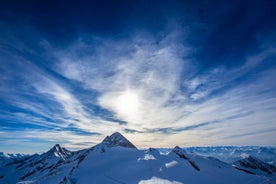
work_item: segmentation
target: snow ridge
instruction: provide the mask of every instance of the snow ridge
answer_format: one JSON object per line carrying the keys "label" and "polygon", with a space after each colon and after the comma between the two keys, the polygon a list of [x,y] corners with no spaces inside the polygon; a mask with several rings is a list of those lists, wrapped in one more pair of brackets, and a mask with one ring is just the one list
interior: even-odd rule
{"label": "snow ridge", "polygon": [[178,146],[177,146],[171,151],[176,154],[181,158],[185,159],[185,160],[189,161],[189,162],[193,167],[195,170],[200,171],[200,169],[198,165],[188,157],[186,152]]}
{"label": "snow ridge", "polygon": [[271,175],[276,174],[276,167],[270,164],[268,164],[252,156],[248,156],[248,157],[237,161],[233,163],[234,167],[236,167],[236,168],[252,174],[256,174],[263,175],[261,174]]}

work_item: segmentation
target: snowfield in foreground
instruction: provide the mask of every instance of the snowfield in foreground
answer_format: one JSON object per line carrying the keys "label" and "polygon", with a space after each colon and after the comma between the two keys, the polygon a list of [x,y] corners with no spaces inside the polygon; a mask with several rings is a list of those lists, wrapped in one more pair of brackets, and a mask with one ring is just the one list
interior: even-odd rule
{"label": "snowfield in foreground", "polygon": [[248,184],[261,184],[276,183],[276,170],[274,166],[253,157],[249,157],[231,164],[223,162],[215,158],[206,156],[200,156],[197,154],[185,151],[177,146],[167,154],[160,154],[158,150],[151,148],[147,150],[139,150],[129,141],[118,132],[104,138],[103,142],[91,148],[72,152],[57,145],[47,152],[40,155],[37,154],[29,156],[7,159],[1,163],[0,172],[0,183],[7,184],[35,184],[33,183],[42,184],[87,184],[94,183],[99,184],[103,183],[126,184],[150,184],[154,183],[173,184],[198,184],[202,183],[219,184],[235,184],[239,183]]}

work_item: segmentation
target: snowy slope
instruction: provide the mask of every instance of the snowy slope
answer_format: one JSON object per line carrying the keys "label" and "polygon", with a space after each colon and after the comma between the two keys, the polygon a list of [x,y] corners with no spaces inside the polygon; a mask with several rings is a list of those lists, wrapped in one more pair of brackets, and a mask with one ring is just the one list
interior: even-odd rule
{"label": "snowy slope", "polygon": [[149,150],[144,152],[134,149],[118,147],[112,147],[114,148],[109,148],[104,152],[91,152],[83,162],[79,166],[72,175],[69,176],[68,180],[72,182],[81,184],[92,183],[144,183],[156,181],[156,182],[179,183],[207,183],[218,184],[225,183],[229,184],[244,183],[260,183],[266,181],[266,178],[252,175],[245,173],[234,168],[230,165],[222,162],[216,159],[192,155],[188,155],[187,159],[172,151],[169,155],[160,155],[157,151]]}
{"label": "snowy slope", "polygon": [[176,146],[168,155],[162,155],[155,149],[151,148],[147,150],[143,151],[133,148],[126,147],[119,145],[111,147],[105,147],[104,151],[98,148],[105,144],[105,141],[95,147],[79,165],[75,172],[68,176],[68,182],[84,184],[88,182],[91,183],[169,183],[238,183],[269,183],[270,179],[263,177],[251,175],[237,169],[226,163],[222,162],[217,159],[209,157],[204,157],[188,153]]}
{"label": "snowy slope", "polygon": [[94,183],[98,184],[127,183],[127,184],[138,183],[142,184],[149,183],[187,183],[191,184],[204,183],[220,184],[223,183],[227,184],[246,183],[254,184],[261,183],[276,183],[275,178],[272,179],[268,177],[249,174],[232,166],[232,165],[211,157],[200,156],[196,154],[187,152],[179,147],[175,147],[168,155],[160,154],[158,150],[151,148],[147,150],[138,150],[134,145],[118,132],[110,136],[108,136],[99,144],[88,149],[72,152],[56,145],[46,153],[39,155],[34,155],[12,162],[7,163],[0,168],[0,183],[23,184],[37,183],[42,184],[87,184]]}

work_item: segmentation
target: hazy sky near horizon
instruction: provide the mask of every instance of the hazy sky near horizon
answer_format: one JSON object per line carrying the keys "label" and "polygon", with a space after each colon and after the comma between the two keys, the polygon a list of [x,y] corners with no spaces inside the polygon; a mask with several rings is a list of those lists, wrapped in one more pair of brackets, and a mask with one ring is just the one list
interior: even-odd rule
{"label": "hazy sky near horizon", "polygon": [[138,147],[208,146],[215,145],[269,145],[276,146],[276,94],[276,1],[203,1],[145,1],[70,1],[61,0],[53,1],[25,1],[5,0],[0,3],[0,151],[30,153],[45,151],[57,143],[72,150],[90,147],[100,142],[105,136],[117,131],[124,135]]}

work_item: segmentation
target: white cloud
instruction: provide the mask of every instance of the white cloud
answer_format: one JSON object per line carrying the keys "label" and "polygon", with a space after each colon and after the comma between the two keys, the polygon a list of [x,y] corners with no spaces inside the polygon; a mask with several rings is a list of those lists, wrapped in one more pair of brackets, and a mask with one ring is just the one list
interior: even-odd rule
{"label": "white cloud", "polygon": [[[74,61],[71,60],[64,53],[60,58],[62,60],[61,71],[66,77],[83,82],[85,87],[102,92],[98,100],[99,105],[116,113],[117,117],[125,121],[129,122],[129,126],[133,125],[137,128],[156,128],[166,124],[168,121],[172,121],[172,118],[168,118],[169,114],[172,115],[172,111],[162,107],[174,96],[179,96],[178,91],[180,81],[179,81],[183,66],[187,63],[181,59],[185,56],[183,52],[184,48],[174,40],[171,39],[171,35],[167,35],[164,39],[156,40],[151,37],[149,41],[145,41],[143,34],[129,39],[130,41],[123,41],[107,43],[103,41],[104,45],[99,45],[96,53],[80,60]],[[139,99],[140,107],[134,117],[124,116],[117,107],[116,102],[120,95],[130,89]],[[112,49],[118,50],[119,54],[113,52],[109,53]],[[102,64],[107,62],[108,65]],[[168,107],[170,109],[175,107]],[[157,118],[151,118],[155,116]]]}
{"label": "white cloud", "polygon": [[[0,87],[0,92],[5,94],[6,99],[12,105],[36,113],[42,117],[33,117],[26,113],[0,114],[3,119],[26,120],[31,124],[52,128],[56,126],[60,131],[53,129],[45,130],[22,130],[17,132],[18,139],[33,138],[39,134],[41,138],[56,141],[69,140],[65,145],[70,148],[85,147],[82,143],[93,144],[98,142],[106,135],[119,131],[129,130],[126,136],[139,147],[161,146],[187,145],[254,144],[251,138],[255,136],[260,138],[259,143],[275,144],[273,141],[275,137],[271,132],[275,130],[275,95],[276,83],[273,81],[275,77],[275,67],[254,73],[255,69],[264,64],[265,59],[275,57],[275,48],[269,48],[247,58],[247,62],[240,67],[228,69],[222,66],[203,71],[203,73],[197,73],[197,68],[192,59],[188,58],[190,49],[188,45],[183,45],[183,35],[178,31],[173,31],[165,35],[157,36],[144,33],[139,33],[126,39],[116,41],[102,38],[89,38],[89,42],[84,38],[78,40],[63,50],[56,49],[49,43],[44,44],[49,58],[54,58],[56,62],[51,68],[71,81],[81,83],[79,87],[91,93],[91,98],[85,98],[81,100],[83,94],[69,84],[18,56],[14,66],[25,69],[19,75],[24,77],[24,94],[46,100],[47,104],[31,101],[19,95],[18,89],[11,89],[7,92],[7,86]],[[114,123],[102,116],[91,113],[90,104],[112,111],[118,120],[129,122],[125,124]],[[104,135],[81,135],[64,130],[70,126],[89,132],[98,132]],[[248,74],[252,75],[247,83],[234,82]],[[8,81],[13,78],[12,74],[6,74],[2,80]],[[128,91],[131,98],[121,99]],[[130,103],[125,101],[139,101],[129,105],[119,103]],[[47,118],[53,121],[45,120]],[[256,80],[252,80],[255,76]]]}
{"label": "white cloud", "polygon": [[[24,144],[26,148],[24,151],[26,154],[29,150],[29,146],[31,148],[34,146],[41,147],[41,145],[49,145],[49,147],[43,149],[45,150],[39,150],[41,151],[48,151],[54,144],[59,143],[63,146],[69,149],[76,150],[84,147],[87,148],[91,146],[91,147],[103,140],[103,136],[95,135],[80,135],[76,136],[74,133],[66,131],[47,130],[43,129],[27,129],[23,131],[21,130],[17,131],[17,130],[11,132],[9,131],[4,132],[1,134],[1,138],[8,141],[5,141],[7,142],[1,141],[2,144],[9,145],[14,141],[17,146],[23,144]],[[16,149],[14,152],[11,147],[10,150],[6,150],[9,152],[13,152],[16,153]],[[35,151],[39,151],[36,148]],[[82,144],[85,143],[85,146]]]}
{"label": "white cloud", "polygon": [[[275,67],[263,73],[256,73],[257,81],[248,80],[248,84],[238,84],[237,80],[258,67],[262,60],[273,55],[274,51],[264,51],[253,56],[248,56],[248,61],[243,66],[231,69],[222,67],[217,67],[203,73],[195,75],[196,66],[189,59],[185,59],[189,52],[189,48],[180,44],[181,34],[173,32],[163,37],[156,37],[152,35],[138,34],[125,40],[113,41],[102,39],[97,39],[97,45],[80,40],[69,48],[70,52],[66,51],[55,52],[56,58],[61,61],[58,72],[70,79],[81,82],[84,88],[100,93],[96,104],[115,113],[116,118],[129,123],[125,125],[116,125],[118,130],[128,129],[136,131],[135,135],[136,143],[143,146],[150,146],[153,141],[160,140],[160,146],[170,146],[176,142],[182,145],[193,145],[220,144],[226,135],[234,135],[239,127],[244,134],[259,129],[264,131],[274,127],[273,123],[264,126],[258,117],[276,119],[273,110],[266,110],[265,114],[261,109],[273,107],[274,99],[271,95],[260,95],[261,91],[265,89],[272,92],[275,87],[271,81],[266,81],[275,74]],[[118,109],[118,100],[122,94],[130,90],[139,100],[139,106],[134,113],[129,114]],[[180,130],[192,126],[189,131],[176,131],[174,135],[165,135],[157,129],[168,128],[173,130]],[[74,52],[78,47],[94,51],[89,54],[80,56],[79,52]],[[178,137],[184,137],[191,142],[184,141]],[[235,88],[231,87],[231,83],[235,83]],[[213,93],[220,90],[217,94],[212,96]],[[250,125],[253,129],[246,129]],[[134,138],[129,132],[127,135]],[[268,98],[267,102],[264,98]]]}

